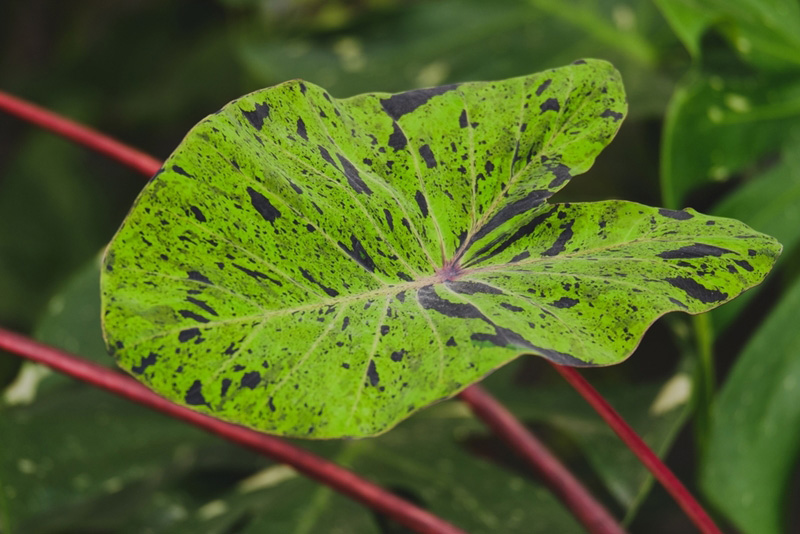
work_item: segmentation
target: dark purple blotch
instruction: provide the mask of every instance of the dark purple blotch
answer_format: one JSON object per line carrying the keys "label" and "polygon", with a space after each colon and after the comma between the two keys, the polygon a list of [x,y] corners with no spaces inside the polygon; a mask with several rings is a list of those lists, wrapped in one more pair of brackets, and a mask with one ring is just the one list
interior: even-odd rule
{"label": "dark purple blotch", "polygon": [[202,393],[202,382],[196,379],[186,392],[184,400],[188,405],[208,405]]}
{"label": "dark purple blotch", "polygon": [[141,358],[140,363],[137,365],[132,367],[131,370],[133,373],[140,374],[144,373],[147,367],[155,364],[157,360],[158,356],[156,353],[151,352],[145,357]]}
{"label": "dark purple blotch", "polygon": [[253,111],[241,110],[243,115],[251,124],[255,129],[260,130],[262,129],[264,119],[269,117],[270,106],[266,103],[255,104],[255,108]]}
{"label": "dark purple blotch", "polygon": [[431,169],[436,167],[437,165],[433,152],[428,144],[424,144],[419,147],[419,152],[426,164],[427,168]]}
{"label": "dark purple blotch", "polygon": [[250,197],[252,206],[266,221],[273,223],[277,218],[281,216],[281,212],[271,204],[265,196],[259,192],[248,186],[247,191]]}
{"label": "dark purple blotch", "polygon": [[417,203],[421,213],[422,213],[423,217],[427,217],[429,212],[428,213],[428,208],[426,199],[424,194],[418,189],[415,194],[415,199]]}
{"label": "dark purple blotch", "polygon": [[374,360],[370,360],[367,371],[367,376],[369,380],[371,386],[376,387],[379,383],[379,377]]}
{"label": "dark purple blotch", "polygon": [[456,84],[437,87],[414,90],[396,94],[387,99],[382,99],[381,104],[385,112],[391,117],[396,120],[408,113],[412,112],[429,101],[433,97],[446,93],[456,88]]}
{"label": "dark purple blotch", "polygon": [[244,388],[255,389],[261,381],[261,375],[256,371],[252,371],[244,374],[241,379],[240,384],[240,388]]}
{"label": "dark purple blotch", "polygon": [[549,98],[544,102],[540,106],[541,113],[549,111],[554,111],[558,112],[560,110],[560,106],[559,101],[555,98]]}
{"label": "dark purple blotch", "polygon": [[690,297],[705,303],[713,303],[720,302],[728,298],[728,294],[718,290],[707,288],[691,278],[685,277],[671,277],[664,280],[670,284],[684,291]]}

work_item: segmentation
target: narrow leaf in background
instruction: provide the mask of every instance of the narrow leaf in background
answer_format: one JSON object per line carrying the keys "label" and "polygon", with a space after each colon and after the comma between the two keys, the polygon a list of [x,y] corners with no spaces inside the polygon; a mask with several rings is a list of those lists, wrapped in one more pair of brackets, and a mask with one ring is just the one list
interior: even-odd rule
{"label": "narrow leaf in background", "polygon": [[778,534],[786,532],[786,501],[787,485],[800,450],[800,331],[797,327],[797,314],[800,309],[800,281],[796,281],[783,296],[779,304],[770,314],[762,327],[745,348],[718,398],[709,446],[702,471],[703,493],[747,534]]}

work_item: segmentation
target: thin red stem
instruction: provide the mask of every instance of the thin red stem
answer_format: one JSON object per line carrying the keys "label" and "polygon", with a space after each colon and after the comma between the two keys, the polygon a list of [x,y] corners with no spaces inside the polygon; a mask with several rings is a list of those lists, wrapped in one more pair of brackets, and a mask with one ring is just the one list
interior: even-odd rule
{"label": "thin red stem", "polygon": [[27,121],[54,132],[62,136],[103,154],[149,177],[156,173],[160,169],[161,163],[149,155],[130,147],[94,130],[20,99],[0,90],[0,109]]}
{"label": "thin red stem", "polygon": [[703,508],[680,481],[602,396],[591,385],[578,371],[573,368],[558,365],[553,363],[554,368],[572,387],[578,391],[640,460],[671,495],[688,516],[703,534],[718,534],[722,532]]}
{"label": "thin red stem", "polygon": [[283,440],[207,416],[173,403],[155,394],[133,379],[114,371],[75,357],[64,352],[0,328],[0,348],[48,366],[58,371],[192,424],[235,443],[245,446],[273,459],[289,465],[308,476],[341,492],[377,511],[381,512],[416,532],[428,534],[466,534],[455,526],[337,465],[325,459],[293,446]]}
{"label": "thin red stem", "polygon": [[543,481],[585,527],[591,534],[624,534],[625,531],[603,505],[596,500],[581,483],[521,422],[498,401],[479,385],[473,385],[462,392],[459,397],[468,405],[475,415],[487,425],[539,474]]}

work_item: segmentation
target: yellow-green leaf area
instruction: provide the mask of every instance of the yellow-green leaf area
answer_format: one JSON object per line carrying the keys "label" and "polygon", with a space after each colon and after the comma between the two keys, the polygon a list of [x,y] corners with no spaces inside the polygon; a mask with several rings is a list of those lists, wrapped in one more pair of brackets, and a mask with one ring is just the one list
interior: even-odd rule
{"label": "yellow-green leaf area", "polygon": [[194,127],[140,196],[106,252],[102,280],[105,340],[121,367],[167,398],[209,414],[271,433],[318,438],[373,435],[384,431],[420,408],[454,394],[521,354],[535,354],[566,365],[608,365],[626,359],[654,319],[670,311],[705,312],[763,280],[781,249],[776,241],[734,220],[708,217],[692,210],[670,211],[622,201],[554,205],[547,199],[588,167],[616,133],[627,109],[619,74],[606,61],[582,60],[568,66],[505,81],[467,83],[392,94],[367,94],[339,100],[313,84],[294,80],[235,100]]}

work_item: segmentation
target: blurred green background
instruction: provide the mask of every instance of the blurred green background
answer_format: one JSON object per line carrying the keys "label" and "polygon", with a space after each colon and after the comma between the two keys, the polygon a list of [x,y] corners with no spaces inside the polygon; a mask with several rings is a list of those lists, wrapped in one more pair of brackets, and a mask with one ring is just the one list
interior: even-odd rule
{"label": "blurred green background", "polygon": [[[800,246],[800,2],[794,0],[280,0],[106,1],[4,0],[0,6],[0,88],[106,132],[160,158],[165,158],[194,123],[244,93],[293,78],[307,78],[340,98],[367,91],[395,91],[454,82],[518,76],[593,56],[612,61],[623,74],[631,114],[592,170],[558,195],[560,200],[626,199],[673,208],[686,207],[740,219],[783,242],[784,254],[767,282],[701,319],[673,314],[656,323],[633,356],[621,366],[584,372],[702,499],[728,532],[763,534],[800,532],[798,453],[800,449]],[[208,533],[289,532],[395,533],[404,531],[389,521],[277,465],[179,423],[0,353],[0,533]],[[98,253],[115,231],[144,181],[134,171],[0,113],[0,324],[110,366],[99,336]],[[582,532],[564,508],[455,400],[424,411],[378,439],[300,444],[356,470],[472,532]],[[535,358],[525,358],[487,379],[487,385],[538,433],[634,533],[692,532],[686,518],[581,399]]]}

